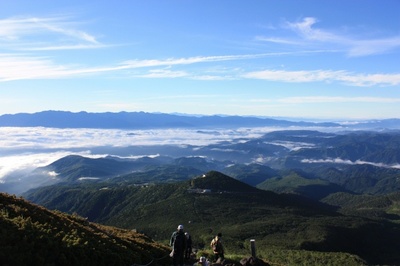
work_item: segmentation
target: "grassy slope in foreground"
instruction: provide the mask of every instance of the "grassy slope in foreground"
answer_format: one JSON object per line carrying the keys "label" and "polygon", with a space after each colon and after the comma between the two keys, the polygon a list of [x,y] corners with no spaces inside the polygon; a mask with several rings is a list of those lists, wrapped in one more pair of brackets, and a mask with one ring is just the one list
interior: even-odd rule
{"label": "grassy slope in foreground", "polygon": [[169,248],[164,245],[160,244],[145,236],[132,231],[91,223],[79,216],[65,214],[55,211],[51,211],[22,199],[0,193],[0,260],[3,265],[109,265],[121,265],[146,264],[155,259],[164,257],[164,259],[154,261],[153,265],[165,265],[169,263],[169,258],[165,255],[169,253]]}

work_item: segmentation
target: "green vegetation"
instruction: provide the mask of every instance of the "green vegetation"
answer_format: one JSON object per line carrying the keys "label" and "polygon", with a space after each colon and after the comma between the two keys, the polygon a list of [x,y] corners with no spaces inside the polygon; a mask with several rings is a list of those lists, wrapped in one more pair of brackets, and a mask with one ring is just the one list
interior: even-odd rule
{"label": "green vegetation", "polygon": [[171,234],[178,224],[183,224],[192,236],[196,247],[206,254],[209,250],[209,242],[216,233],[223,232],[227,255],[241,257],[249,255],[249,239],[256,239],[258,255],[272,265],[353,265],[372,264],[395,264],[400,261],[399,248],[400,228],[398,224],[382,218],[359,216],[349,213],[337,212],[338,205],[332,206],[293,194],[279,194],[254,188],[218,172],[210,172],[205,175],[188,181],[140,186],[126,183],[124,185],[84,184],[72,186],[54,186],[33,191],[28,195],[28,199],[43,204],[49,208],[71,213],[76,212],[92,221],[128,229],[134,229],[144,233],[160,243],[167,244]]}
{"label": "green vegetation", "polygon": [[378,219],[386,219],[390,220],[394,222],[400,222],[400,192],[383,195],[377,195],[355,194],[345,193],[335,193],[330,195],[322,200],[322,201],[331,205],[340,207],[339,211],[345,214],[349,214]]}
{"label": "green vegetation", "polygon": [[[154,265],[166,265],[169,261],[165,254],[169,253],[169,248],[152,240],[144,235],[128,230],[91,223],[86,219],[76,215],[67,215],[57,211],[50,211],[44,208],[30,203],[20,198],[1,193],[0,198],[0,260],[3,265],[130,265],[134,263],[144,264],[154,260]],[[164,257],[164,259],[156,260],[155,259]]]}

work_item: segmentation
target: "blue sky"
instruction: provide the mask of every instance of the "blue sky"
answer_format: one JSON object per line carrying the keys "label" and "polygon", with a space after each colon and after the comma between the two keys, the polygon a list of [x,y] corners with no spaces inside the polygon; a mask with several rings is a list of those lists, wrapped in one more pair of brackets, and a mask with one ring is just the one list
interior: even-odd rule
{"label": "blue sky", "polygon": [[197,0],[147,1],[40,1],[0,0],[0,114],[31,113],[46,110],[101,112],[135,111],[198,114],[250,115],[276,117],[337,119],[399,118],[400,106],[400,0],[363,0],[335,1],[331,0],[221,1]]}

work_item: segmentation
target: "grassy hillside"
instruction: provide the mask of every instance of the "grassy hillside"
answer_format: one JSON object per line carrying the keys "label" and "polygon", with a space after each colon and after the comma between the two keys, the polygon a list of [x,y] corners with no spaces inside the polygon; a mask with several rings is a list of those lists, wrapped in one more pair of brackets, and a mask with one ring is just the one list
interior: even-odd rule
{"label": "grassy hillside", "polygon": [[146,264],[154,260],[154,265],[167,265],[170,259],[165,256],[169,253],[168,247],[155,242],[145,235],[136,233],[131,230],[125,230],[93,223],[77,215],[68,215],[55,211],[50,211],[42,207],[30,203],[20,198],[0,193],[0,260],[2,265],[121,265]]}

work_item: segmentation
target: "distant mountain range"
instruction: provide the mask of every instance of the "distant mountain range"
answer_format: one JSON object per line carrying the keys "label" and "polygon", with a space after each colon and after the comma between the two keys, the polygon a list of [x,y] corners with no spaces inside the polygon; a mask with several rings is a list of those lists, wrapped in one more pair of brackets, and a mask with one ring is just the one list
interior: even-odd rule
{"label": "distant mountain range", "polygon": [[42,111],[44,112],[32,113],[5,114],[0,116],[0,127],[35,127],[74,128],[133,129],[166,128],[200,128],[255,127],[263,127],[267,126],[286,127],[296,126],[299,127],[335,127],[358,128],[381,128],[396,129],[400,128],[400,119],[370,120],[349,123],[319,122],[293,121],[268,118],[241,116],[221,116],[217,115],[209,116],[196,116],[158,113],[134,112],[125,112],[113,113],[111,112],[99,113],[55,111]]}

